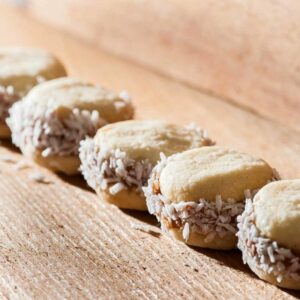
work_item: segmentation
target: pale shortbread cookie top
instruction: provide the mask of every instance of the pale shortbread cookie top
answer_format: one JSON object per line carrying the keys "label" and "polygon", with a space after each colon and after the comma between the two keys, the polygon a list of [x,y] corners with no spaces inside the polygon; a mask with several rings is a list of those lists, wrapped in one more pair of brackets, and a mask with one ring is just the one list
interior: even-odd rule
{"label": "pale shortbread cookie top", "polygon": [[208,140],[202,138],[200,134],[195,130],[190,130],[182,126],[171,124],[156,120],[148,120],[144,121],[140,120],[133,120],[131,121],[121,122],[105,126],[99,129],[95,137],[95,143],[99,148],[104,147],[111,149],[119,149],[122,151],[126,152],[127,156],[133,159],[138,160],[148,159],[153,165],[159,160],[161,151],[168,156],[178,152],[197,147],[200,147],[207,144]]}
{"label": "pale shortbread cookie top", "polygon": [[66,72],[62,64],[52,55],[44,51],[36,49],[20,48],[0,48],[0,85],[7,87],[12,85],[17,93],[25,94],[28,90],[41,81],[53,79],[59,77],[66,76]]}
{"label": "pale shortbread cookie top", "polygon": [[240,152],[219,147],[215,146],[211,147],[204,147],[187,151],[173,156],[170,159],[160,175],[160,189],[162,194],[169,202],[192,201],[196,201],[202,198],[208,201],[215,201],[217,195],[221,195],[223,199],[231,198],[238,202],[245,200],[244,191],[248,189],[252,190],[260,188],[272,178],[273,174],[272,169],[265,161]]}
{"label": "pale shortbread cookie top", "polygon": [[91,111],[95,110],[99,112],[101,118],[108,122],[115,122],[128,119],[133,116],[133,106],[127,95],[122,97],[107,90],[101,87],[72,78],[66,77],[61,78],[45,82],[33,88],[28,94],[25,99],[26,103],[28,101],[31,105],[35,105],[39,107],[46,107],[54,109],[58,116],[62,118],[68,116],[72,109],[77,108],[80,110],[86,110]]}
{"label": "pale shortbread cookie top", "polygon": [[258,192],[254,199],[254,209],[256,225],[262,236],[264,236],[278,242],[279,245],[286,247],[300,254],[300,179],[296,179],[294,180],[283,180],[271,183],[267,185]]}

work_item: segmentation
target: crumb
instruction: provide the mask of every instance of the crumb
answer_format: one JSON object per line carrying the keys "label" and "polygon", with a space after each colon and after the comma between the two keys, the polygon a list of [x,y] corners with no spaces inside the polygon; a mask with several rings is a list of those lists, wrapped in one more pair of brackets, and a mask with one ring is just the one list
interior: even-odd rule
{"label": "crumb", "polygon": [[19,161],[15,164],[14,169],[20,171],[18,170],[22,170],[25,169],[30,168],[30,164],[25,160],[20,160],[22,161]]}
{"label": "crumb", "polygon": [[160,236],[160,232],[157,230],[153,230],[150,226],[141,224],[134,223],[130,223],[130,227],[136,230],[142,231],[143,232],[148,233],[156,237]]}
{"label": "crumb", "polygon": [[6,156],[2,155],[1,157],[0,155],[0,160],[4,162],[10,163],[14,164],[18,162],[14,159],[8,156]]}
{"label": "crumb", "polygon": [[31,179],[33,181],[40,183],[48,184],[51,182],[47,180],[44,175],[38,172],[33,172],[35,173],[30,173],[29,175],[29,179]]}

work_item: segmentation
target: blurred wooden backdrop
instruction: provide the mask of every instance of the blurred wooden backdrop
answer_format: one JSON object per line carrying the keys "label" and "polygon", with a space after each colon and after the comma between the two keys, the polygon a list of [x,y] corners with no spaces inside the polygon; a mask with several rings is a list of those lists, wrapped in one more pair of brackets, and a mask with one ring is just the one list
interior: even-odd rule
{"label": "blurred wooden backdrop", "polygon": [[269,118],[275,119],[285,125],[300,129],[298,118],[300,110],[300,60],[299,56],[300,44],[300,1],[296,0],[228,0],[224,1],[214,0],[201,1],[197,0],[103,0],[99,1],[91,0],[18,0],[22,7],[41,20],[79,36],[111,52],[150,67],[154,70],[185,82],[193,86],[246,107]]}

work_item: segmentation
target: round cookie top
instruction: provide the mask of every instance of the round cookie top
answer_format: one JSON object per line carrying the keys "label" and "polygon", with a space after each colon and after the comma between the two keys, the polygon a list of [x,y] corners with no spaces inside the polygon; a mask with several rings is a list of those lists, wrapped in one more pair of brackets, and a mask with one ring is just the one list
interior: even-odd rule
{"label": "round cookie top", "polygon": [[212,147],[205,147],[189,150],[171,157],[162,171],[160,177],[160,190],[162,194],[168,202],[193,201],[197,201],[200,199],[204,199],[208,201],[215,201],[217,195],[221,195],[223,199],[232,199],[236,202],[245,201],[244,191],[248,189],[253,190],[260,188],[268,182],[273,177],[273,170],[265,161],[237,151],[214,146]]}
{"label": "round cookie top", "polygon": [[25,98],[25,101],[31,105],[42,107],[46,107],[55,110],[58,116],[65,117],[74,109],[85,110],[91,111],[95,110],[99,112],[101,118],[108,122],[115,122],[128,119],[133,116],[133,107],[127,94],[121,95],[123,94],[117,95],[101,87],[72,78],[65,77],[42,83],[32,89]]}
{"label": "round cookie top", "polygon": [[28,92],[28,90],[37,84],[42,81],[56,78],[66,76],[66,72],[62,64],[52,55],[42,50],[26,48],[8,48],[0,48],[0,85],[5,87],[12,86],[16,92],[23,95]]}
{"label": "round cookie top", "polygon": [[275,241],[280,245],[295,251],[296,253],[300,254],[300,179],[296,179],[294,180],[282,180],[268,184],[259,191],[254,198],[253,202],[256,225],[262,236],[269,238]]}
{"label": "round cookie top", "polygon": [[110,124],[99,129],[95,137],[95,143],[99,148],[104,147],[110,149],[119,149],[122,151],[126,152],[127,156],[133,159],[138,160],[148,159],[152,164],[156,164],[160,157],[160,153],[162,152],[167,156],[189,149],[209,144],[210,142],[202,137],[199,132],[185,128],[185,127],[156,120],[130,120],[132,121],[121,122]]}

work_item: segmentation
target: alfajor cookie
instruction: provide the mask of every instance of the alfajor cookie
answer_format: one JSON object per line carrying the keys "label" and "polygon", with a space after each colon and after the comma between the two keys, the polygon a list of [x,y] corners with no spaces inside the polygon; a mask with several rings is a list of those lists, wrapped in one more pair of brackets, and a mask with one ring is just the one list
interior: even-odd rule
{"label": "alfajor cookie", "polygon": [[114,204],[121,208],[140,210],[146,210],[145,198],[142,191],[142,187],[146,184],[152,169],[159,159],[161,151],[167,156],[178,152],[197,147],[211,145],[212,141],[209,139],[204,131],[195,127],[188,128],[177,125],[154,120],[150,121],[141,121],[135,120],[111,124],[99,129],[94,139],[88,139],[82,142],[80,148],[81,170],[88,184],[106,201]]}
{"label": "alfajor cookie", "polygon": [[216,249],[231,249],[236,247],[237,239],[235,235],[237,230],[236,223],[236,218],[244,210],[245,191],[253,193],[270,181],[276,179],[273,170],[265,161],[237,151],[214,146],[189,150],[167,158],[163,155],[160,161],[153,170],[147,186],[144,190],[149,212],[155,215],[160,222],[162,229],[176,239],[181,240],[190,245]]}
{"label": "alfajor cookie", "polygon": [[115,94],[101,87],[74,79],[65,77],[43,83],[33,88],[22,101],[15,103],[9,111],[10,115],[7,122],[12,132],[12,139],[14,144],[19,147],[24,154],[31,158],[39,164],[55,171],[62,172],[71,175],[78,173],[80,163],[78,155],[79,142],[87,136],[93,136],[99,128],[106,124],[129,119],[133,117],[133,107],[128,95],[124,91],[119,94]]}
{"label": "alfajor cookie", "polygon": [[300,289],[300,179],[294,180],[283,180],[271,183],[262,188],[255,196],[253,200],[247,199],[245,210],[242,215],[238,218],[238,247],[242,251],[244,263],[248,264],[254,273],[264,280],[281,287],[295,289]]}
{"label": "alfajor cookie", "polygon": [[6,124],[5,120],[8,116],[8,111],[12,104],[20,99],[27,94],[30,89],[41,82],[64,76],[66,76],[66,72],[62,64],[52,55],[44,51],[35,49],[21,48],[0,48],[0,138],[6,138],[10,136],[10,131]]}

